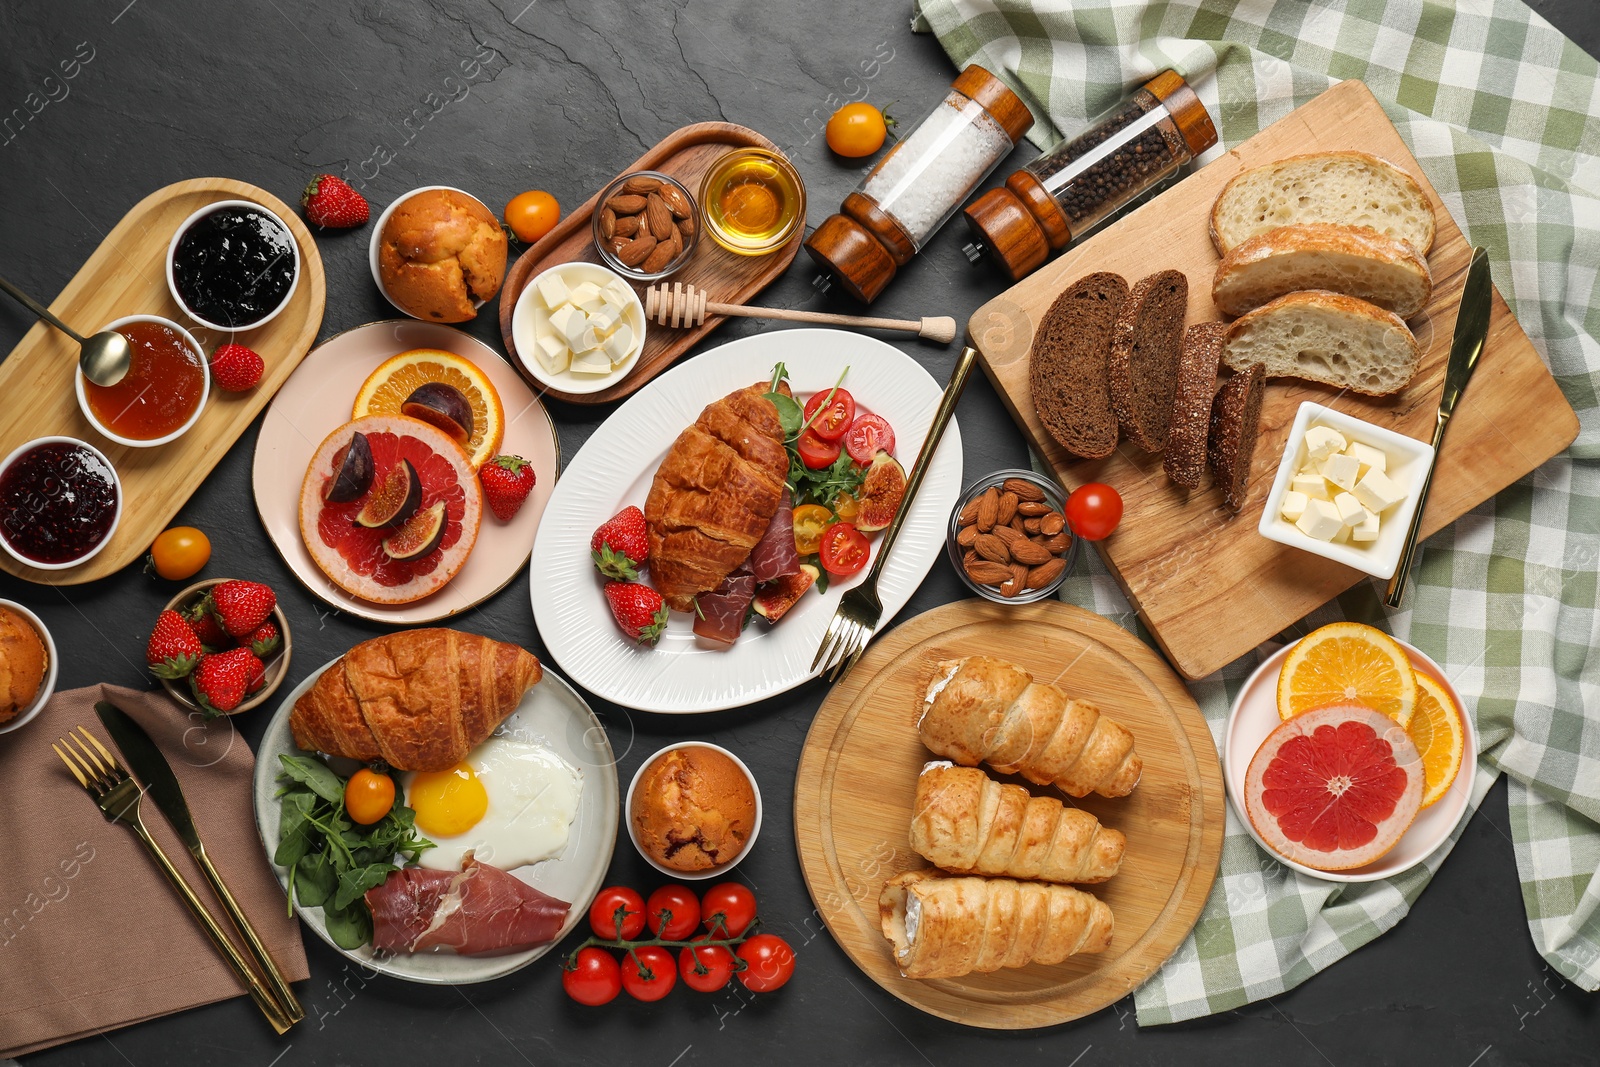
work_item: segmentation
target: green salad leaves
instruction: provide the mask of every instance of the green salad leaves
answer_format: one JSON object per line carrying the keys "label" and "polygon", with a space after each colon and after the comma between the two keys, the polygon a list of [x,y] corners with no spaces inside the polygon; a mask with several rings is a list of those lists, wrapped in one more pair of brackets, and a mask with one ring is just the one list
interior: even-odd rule
{"label": "green salad leaves", "polygon": [[784,431],[789,463],[787,482],[794,506],[812,503],[833,509],[842,493],[858,492],[867,470],[843,450],[830,466],[819,469],[809,469],[801,459],[797,442],[813,421],[826,411],[834,393],[842,383],[848,368],[824,397],[809,420],[805,418],[803,406],[795,399],[779,391],[779,385],[787,380],[786,364],[779,362],[775,367],[766,398],[774,404]]}

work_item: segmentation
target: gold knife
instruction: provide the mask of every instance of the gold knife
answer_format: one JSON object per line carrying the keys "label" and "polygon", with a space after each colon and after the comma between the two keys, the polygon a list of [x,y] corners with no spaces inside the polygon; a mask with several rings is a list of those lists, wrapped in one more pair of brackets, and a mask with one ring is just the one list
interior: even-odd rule
{"label": "gold knife", "polygon": [[1406,580],[1414,560],[1432,478],[1438,461],[1447,426],[1476,367],[1486,339],[1492,302],[1492,287],[1486,249],[1480,246],[1473,250],[1458,312],[1432,444],[1434,453],[1418,492],[1418,499],[1396,568],[1386,590],[1385,605],[1398,609],[1403,596]]}

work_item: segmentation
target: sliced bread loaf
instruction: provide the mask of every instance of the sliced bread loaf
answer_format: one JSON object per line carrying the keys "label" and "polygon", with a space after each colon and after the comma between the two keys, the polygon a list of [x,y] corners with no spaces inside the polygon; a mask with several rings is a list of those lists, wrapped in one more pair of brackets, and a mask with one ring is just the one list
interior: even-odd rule
{"label": "sliced bread loaf", "polygon": [[1236,371],[1261,363],[1267,376],[1301,378],[1373,396],[1391,395],[1405,387],[1416,373],[1421,357],[1420,345],[1402,320],[1395,314],[1360,299],[1322,290],[1290,292],[1232,322],[1224,342],[1223,361]]}
{"label": "sliced bread loaf", "polygon": [[1225,255],[1246,240],[1280,226],[1316,222],[1366,226],[1408,243],[1423,256],[1431,247],[1436,229],[1432,206],[1414,178],[1396,166],[1367,153],[1349,151],[1295,156],[1240,173],[1225,186],[1215,202],[1210,223],[1211,236],[1219,255]]}
{"label": "sliced bread loaf", "polygon": [[1207,444],[1211,411],[1226,324],[1212,321],[1190,325],[1185,332],[1167,443],[1162,463],[1168,478],[1176,484],[1191,489],[1198,487],[1207,462]]}
{"label": "sliced bread loaf", "polygon": [[1109,366],[1110,399],[1123,434],[1146,452],[1160,452],[1166,447],[1177,381],[1188,296],[1187,276],[1177,270],[1164,270],[1137,281],[1115,322]]}
{"label": "sliced bread loaf", "polygon": [[1226,506],[1236,514],[1243,509],[1258,429],[1266,374],[1259,363],[1229,378],[1217,392],[1211,411],[1207,455],[1216,484],[1222,493]]}
{"label": "sliced bread loaf", "polygon": [[1368,228],[1325,223],[1308,223],[1275,228],[1243,242],[1228,252],[1217,269],[1213,287],[1213,302],[1227,315],[1242,315],[1292,291],[1312,289],[1329,290],[1364,299],[1407,319],[1421,312],[1432,294],[1432,279],[1426,260],[1409,245]]}
{"label": "sliced bread loaf", "polygon": [[1112,344],[1113,327],[1128,295],[1128,284],[1119,274],[1100,272],[1081,277],[1054,301],[1037,328],[1031,350],[1029,376],[1032,402],[1046,430],[1068,452],[1084,458],[1105,458],[1116,449],[1118,427],[1108,388],[1107,364]]}

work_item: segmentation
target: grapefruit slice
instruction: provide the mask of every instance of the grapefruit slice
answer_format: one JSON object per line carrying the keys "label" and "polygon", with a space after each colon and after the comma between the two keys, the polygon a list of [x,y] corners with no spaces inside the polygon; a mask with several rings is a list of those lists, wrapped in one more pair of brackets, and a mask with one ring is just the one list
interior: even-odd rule
{"label": "grapefruit slice", "polygon": [[360,388],[353,405],[352,419],[371,415],[400,415],[404,404],[420,389],[431,384],[448,385],[466,401],[471,417],[470,435],[465,445],[473,471],[498,453],[504,434],[505,417],[500,397],[486,374],[473,362],[453,352],[430,349],[413,349],[391,357],[372,372]]}
{"label": "grapefruit slice", "polygon": [[[468,456],[450,437],[430,424],[402,416],[373,415],[357,419],[330,433],[314,454],[303,480],[299,514],[302,537],[316,565],[340,588],[358,598],[380,604],[406,604],[428,596],[449,582],[466,562],[478,536],[482,507],[481,490]],[[444,529],[435,548],[414,558],[394,559],[384,550],[383,543],[394,531],[360,526],[355,520],[368,494],[344,503],[324,500],[327,481],[335,476],[345,448],[357,432],[365,436],[373,460],[373,486],[382,486],[391,470],[406,460],[414,470],[421,486],[420,512],[444,504]]]}
{"label": "grapefruit slice", "polygon": [[1341,871],[1364,866],[1380,858],[1398,842],[1420,810],[1425,775],[1416,747],[1402,728],[1390,718],[1361,705],[1337,705],[1306,712],[1277,725],[1251,759],[1245,781],[1246,813],[1257,834],[1280,856],[1318,870]]}

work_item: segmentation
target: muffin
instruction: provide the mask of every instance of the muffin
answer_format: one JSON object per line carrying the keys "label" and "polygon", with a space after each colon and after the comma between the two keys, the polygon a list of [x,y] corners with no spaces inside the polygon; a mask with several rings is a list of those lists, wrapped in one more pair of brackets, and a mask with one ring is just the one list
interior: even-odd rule
{"label": "muffin", "polygon": [[756,819],[756,798],[752,784],[741,767],[721,751],[701,747],[679,747],[659,755],[640,775],[633,796],[633,832],[642,851],[666,868],[686,872],[705,871],[738,858],[749,839]]}
{"label": "muffin", "polygon": [[0,606],[0,723],[8,722],[31,705],[39,692],[47,668],[46,651],[41,637],[29,622],[10,608]]}
{"label": "muffin", "polygon": [[508,243],[497,219],[480,201],[454,190],[435,189],[412,194],[395,207],[382,228],[379,247],[379,270],[387,296],[410,315],[428,321],[451,323],[471,320],[478,312],[473,300],[488,301],[500,290],[506,267]]}

